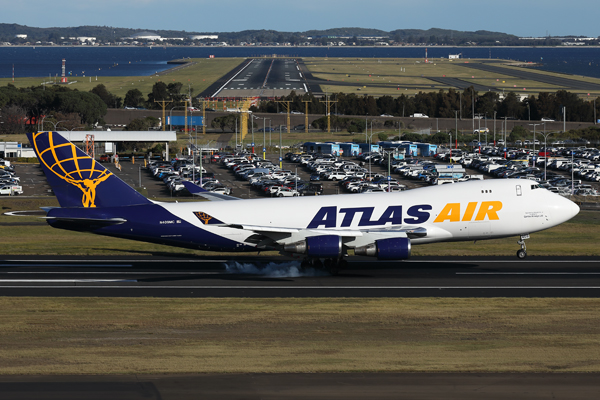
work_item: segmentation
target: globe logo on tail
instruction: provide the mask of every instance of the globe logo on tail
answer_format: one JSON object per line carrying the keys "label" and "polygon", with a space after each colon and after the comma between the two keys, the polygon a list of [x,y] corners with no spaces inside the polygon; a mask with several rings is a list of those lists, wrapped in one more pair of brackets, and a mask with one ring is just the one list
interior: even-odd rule
{"label": "globe logo on tail", "polygon": [[96,187],[113,174],[107,170],[90,157],[81,151],[74,145],[58,134],[54,135],[54,132],[39,132],[33,134],[33,144],[40,160],[46,167],[50,171],[60,178],[72,185],[77,187],[83,192],[82,199],[82,203],[83,207],[95,207]]}

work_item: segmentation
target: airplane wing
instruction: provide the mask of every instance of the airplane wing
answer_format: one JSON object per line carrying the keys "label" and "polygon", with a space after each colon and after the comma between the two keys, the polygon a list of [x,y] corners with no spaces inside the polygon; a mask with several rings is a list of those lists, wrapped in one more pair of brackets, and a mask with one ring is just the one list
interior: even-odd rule
{"label": "airplane wing", "polygon": [[338,230],[322,229],[309,229],[293,228],[266,226],[230,224],[224,226],[232,228],[250,231],[268,236],[271,232],[272,234],[291,233],[297,233],[302,231],[309,232],[312,234],[329,235],[333,234],[345,237],[358,237],[366,235],[370,233],[377,233],[404,234],[410,238],[423,237],[427,235],[427,229],[422,227],[406,226],[392,226],[384,228],[359,230],[361,229]]}
{"label": "airplane wing", "polygon": [[427,229],[422,227],[408,226],[393,226],[375,229],[366,229],[362,230],[358,229],[337,230],[325,229],[309,229],[280,227],[251,225],[230,224],[222,226],[247,231],[255,233],[246,239],[246,242],[255,244],[259,247],[278,245],[283,245],[299,235],[304,236],[337,235],[351,242],[362,238],[361,241],[368,240],[371,238],[403,237],[412,239],[427,236]]}
{"label": "airplane wing", "polygon": [[183,181],[182,183],[187,190],[193,195],[202,197],[210,201],[236,200],[241,200],[235,197],[218,193],[213,193],[204,189],[201,187],[189,181]]}

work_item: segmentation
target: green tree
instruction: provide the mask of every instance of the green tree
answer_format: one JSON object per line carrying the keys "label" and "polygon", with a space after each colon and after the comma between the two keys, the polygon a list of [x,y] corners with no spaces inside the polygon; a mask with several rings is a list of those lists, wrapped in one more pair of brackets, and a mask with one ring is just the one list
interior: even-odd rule
{"label": "green tree", "polygon": [[107,89],[104,84],[99,84],[90,91],[95,94],[102,99],[102,100],[108,107],[115,108],[122,108],[122,98],[121,98],[110,93]]}
{"label": "green tree", "polygon": [[107,113],[107,105],[95,94],[88,92],[71,91],[57,94],[57,110],[66,113],[77,113],[81,119],[81,122],[85,124],[90,125],[97,123],[103,123],[102,117]]}
{"label": "green tree", "polygon": [[124,101],[124,106],[129,107],[138,107],[142,105],[144,100],[144,97],[142,93],[139,89],[135,88],[131,89],[126,93]]}
{"label": "green tree", "polygon": [[171,97],[169,93],[167,85],[164,82],[160,81],[153,85],[151,93],[148,94],[148,99],[147,104],[148,108],[157,109],[161,107],[154,101],[171,100]]}
{"label": "green tree", "polygon": [[530,135],[530,133],[527,129],[520,125],[516,125],[512,130],[508,138],[509,143],[510,142],[515,142],[516,140],[520,140]]}
{"label": "green tree", "polygon": [[144,119],[140,118],[136,118],[136,119],[131,120],[129,124],[125,127],[125,130],[130,131],[147,131],[150,126],[150,125],[149,121],[145,118]]}

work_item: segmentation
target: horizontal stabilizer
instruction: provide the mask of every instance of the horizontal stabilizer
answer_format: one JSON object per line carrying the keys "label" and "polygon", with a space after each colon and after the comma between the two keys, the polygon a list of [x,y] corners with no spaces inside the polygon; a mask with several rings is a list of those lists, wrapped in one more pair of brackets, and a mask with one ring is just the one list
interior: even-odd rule
{"label": "horizontal stabilizer", "polygon": [[214,193],[207,190],[189,181],[183,181],[182,183],[187,190],[193,195],[202,197],[210,201],[236,200],[241,200],[235,197],[226,195],[219,193]]}
{"label": "horizontal stabilizer", "polygon": [[50,225],[56,228],[80,231],[93,231],[97,229],[109,226],[124,224],[128,220],[121,218],[110,218],[106,219],[88,218],[60,217],[55,217],[49,216],[51,217],[42,217],[47,220]]}

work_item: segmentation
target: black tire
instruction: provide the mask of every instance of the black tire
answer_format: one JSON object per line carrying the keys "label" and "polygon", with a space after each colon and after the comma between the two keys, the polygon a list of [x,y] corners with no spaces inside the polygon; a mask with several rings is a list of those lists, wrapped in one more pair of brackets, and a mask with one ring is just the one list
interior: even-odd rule
{"label": "black tire", "polygon": [[517,257],[520,259],[525,259],[527,256],[527,254],[525,250],[521,249],[517,251]]}

